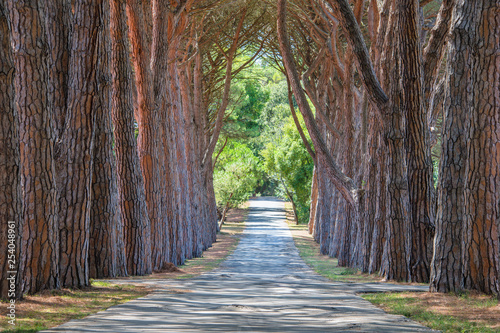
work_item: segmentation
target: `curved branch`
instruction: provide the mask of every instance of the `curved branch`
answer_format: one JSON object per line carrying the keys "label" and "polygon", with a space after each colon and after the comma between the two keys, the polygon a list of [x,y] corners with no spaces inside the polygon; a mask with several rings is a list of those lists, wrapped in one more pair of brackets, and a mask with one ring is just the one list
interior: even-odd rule
{"label": "curved branch", "polygon": [[431,94],[437,70],[439,69],[439,65],[444,53],[446,42],[446,37],[448,33],[455,1],[456,0],[444,0],[441,5],[436,23],[432,30],[431,29],[430,38],[428,44],[424,50],[423,56],[424,60],[424,101],[428,101]]}
{"label": "curved branch", "polygon": [[348,1],[349,0],[334,0],[335,4],[332,4],[332,0],[329,0],[331,6],[337,9],[340,14],[340,20],[342,27],[346,32],[346,36],[351,45],[358,64],[360,74],[364,84],[370,96],[377,106],[380,113],[383,109],[388,101],[388,97],[383,90],[373,68],[366,45],[363,38],[360,28]]}
{"label": "curved branch", "polygon": [[314,93],[314,90],[309,78],[314,71],[315,71],[318,66],[320,61],[324,55],[326,49],[324,46],[320,51],[318,55],[313,62],[306,72],[302,76],[302,80],[307,93],[313,104],[316,109],[316,112],[321,118],[330,132],[339,140],[342,135],[335,127],[324,113],[322,108]]}
{"label": "curved branch", "polygon": [[327,167],[326,169],[333,183],[348,203],[355,209],[357,209],[358,191],[352,179],[346,176],[335,162],[318,128],[304,92],[301,86],[298,72],[295,63],[293,59],[285,22],[286,14],[286,0],[278,0],[278,18],[277,23],[278,29],[278,39],[284,63],[289,81],[300,110],[304,118],[305,123],[315,147],[318,157]]}
{"label": "curved branch", "polygon": [[202,162],[202,169],[207,165],[207,162],[213,153],[221,130],[223,125],[223,121],[225,113],[229,100],[229,96],[232,77],[232,67],[240,35],[246,15],[245,9],[239,22],[231,48],[229,51],[226,67],[224,90],[222,98],[222,102],[219,108],[217,113],[217,117],[214,130],[211,138],[205,152]]}
{"label": "curved branch", "polygon": [[289,104],[293,119],[297,129],[306,149],[311,157],[314,161],[315,164],[316,162],[316,155],[309,142],[306,137],[298,118],[294,107],[293,105],[292,94],[292,90],[288,81],[288,98]]}

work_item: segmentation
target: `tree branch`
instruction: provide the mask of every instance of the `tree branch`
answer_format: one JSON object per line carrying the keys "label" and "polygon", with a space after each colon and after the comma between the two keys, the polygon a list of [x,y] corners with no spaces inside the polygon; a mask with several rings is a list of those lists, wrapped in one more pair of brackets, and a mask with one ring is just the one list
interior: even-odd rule
{"label": "tree branch", "polygon": [[214,170],[217,163],[219,157],[221,153],[222,153],[228,142],[228,138],[227,136],[223,145],[217,154],[215,159],[214,160],[213,164],[213,168]]}
{"label": "tree branch", "polygon": [[313,104],[316,110],[316,114],[318,114],[321,118],[330,132],[339,140],[342,134],[337,130],[324,113],[322,108],[314,93],[312,85],[309,79],[310,75],[315,71],[321,59],[324,56],[326,44],[320,51],[318,55],[313,62],[306,72],[302,76],[302,80],[307,93]]}
{"label": "tree branch", "polygon": [[358,190],[355,185],[353,180],[345,175],[333,159],[326,144],[323,139],[313,115],[304,92],[301,86],[298,72],[295,63],[293,59],[288,35],[286,31],[286,0],[278,0],[278,17],[277,21],[278,31],[278,39],[285,67],[292,89],[294,95],[307,127],[319,158],[327,165],[326,169],[333,183],[341,193],[346,200],[353,208],[357,210]]}
{"label": "tree branch", "polygon": [[243,25],[246,15],[246,10],[244,10],[238,25],[233,42],[231,48],[228,53],[229,57],[227,61],[225,78],[224,91],[222,98],[222,102],[218,110],[216,122],[214,130],[208,146],[205,152],[202,162],[202,168],[206,166],[207,162],[212,155],[219,137],[220,132],[222,128],[225,111],[227,107],[229,100],[229,96],[232,77],[232,67],[234,59],[234,56],[236,52],[239,38]]}
{"label": "tree branch", "polygon": [[288,81],[288,99],[290,108],[294,122],[301,138],[307,151],[314,161],[315,164],[316,162],[316,155],[314,151],[309,143],[301,126],[294,107],[293,105],[292,94],[292,90]]}
{"label": "tree branch", "polygon": [[363,38],[362,33],[352,10],[348,1],[349,0],[329,0],[330,5],[338,10],[340,14],[340,22],[351,45],[358,64],[359,72],[363,82],[371,98],[377,106],[381,113],[388,101],[388,97],[383,90],[373,68],[366,45]]}
{"label": "tree branch", "polygon": [[448,33],[455,1],[456,0],[444,0],[441,5],[437,20],[431,32],[428,44],[423,53],[424,65],[423,64],[424,72],[424,102],[428,101],[432,91],[434,90],[433,84],[436,73],[439,67],[439,64],[443,56],[446,42],[446,37]]}

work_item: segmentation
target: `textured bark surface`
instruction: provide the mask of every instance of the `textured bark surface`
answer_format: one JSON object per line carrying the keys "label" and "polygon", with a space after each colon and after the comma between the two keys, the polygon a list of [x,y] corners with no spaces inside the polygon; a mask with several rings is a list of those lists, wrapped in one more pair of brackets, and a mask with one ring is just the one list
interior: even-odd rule
{"label": "textured bark surface", "polygon": [[15,107],[18,113],[19,129],[20,154],[22,199],[27,204],[23,206],[23,214],[19,230],[22,240],[21,248],[23,252],[19,264],[19,271],[23,273],[22,292],[33,293],[45,289],[59,288],[59,270],[57,208],[55,174],[53,158],[54,154],[54,135],[46,98],[47,92],[46,83],[49,75],[45,66],[47,59],[47,42],[38,4],[28,1],[8,1],[13,58],[16,74],[14,80],[15,94]]}
{"label": "textured bark surface", "polygon": [[[370,260],[368,270],[369,273],[374,273],[380,270],[384,251],[384,245],[386,240],[385,225],[386,207],[385,203],[387,193],[386,186],[387,177],[385,172],[386,164],[384,155],[378,152],[379,157],[380,155],[377,177],[379,183],[375,192],[377,198],[374,216],[374,220],[373,233],[371,243]],[[381,142],[379,144],[380,150],[384,149]],[[378,140],[382,142],[380,135]]]}
{"label": "textured bark surface", "polygon": [[[20,181],[20,158],[18,128],[18,118],[17,111],[14,107],[14,79],[15,69],[11,49],[5,1],[1,0],[0,5],[0,104],[3,108],[0,114],[0,226],[0,265],[0,298],[4,299],[8,298],[9,282],[6,277],[9,277],[8,271],[15,271],[18,267],[20,250],[20,228],[22,221],[22,207]],[[9,237],[8,221],[13,221],[15,226],[14,233]],[[19,280],[21,272],[17,274],[18,279],[16,284],[17,296],[21,296]],[[15,246],[9,252],[9,242]],[[14,265],[12,270],[8,268],[10,264]]]}
{"label": "textured bark surface", "polygon": [[398,5],[394,1],[391,10],[382,53],[381,70],[388,78],[383,81],[389,92],[389,103],[386,108],[384,116],[384,138],[387,144],[386,169],[387,174],[386,223],[385,229],[386,237],[380,272],[385,279],[404,281],[409,280],[409,260],[410,256],[409,245],[411,241],[410,206],[407,169],[406,132],[406,116],[401,107],[402,99],[399,81],[391,79],[400,75],[401,55],[397,46],[398,40],[397,34],[398,30],[397,19],[399,12]]}
{"label": "textured bark surface", "polygon": [[[466,289],[478,290],[490,294],[500,294],[500,269],[499,226],[500,208],[499,204],[500,190],[500,73],[500,38],[498,32],[500,28],[499,3],[494,0],[482,0],[474,6],[465,3],[462,12],[457,15],[459,19],[470,23],[469,35],[472,40],[469,45],[471,57],[470,78],[472,88],[469,92],[467,112],[467,127],[465,133],[467,160],[464,184],[464,237],[462,245],[462,253],[464,257],[464,285]],[[458,0],[458,7],[462,7],[462,1]]]}
{"label": "textured bark surface", "polygon": [[145,199],[144,186],[137,149],[137,145],[135,137],[135,126],[131,84],[132,74],[128,51],[127,25],[124,1],[115,0],[110,2],[110,14],[112,43],[111,62],[113,88],[112,99],[112,116],[114,128],[119,194],[119,198],[124,228],[123,232],[124,236],[127,273],[133,275],[144,275],[152,272],[150,233],[151,232]]}
{"label": "textured bark surface", "polygon": [[[173,208],[170,202],[166,198],[169,194],[166,186],[171,182],[171,170],[167,166],[170,162],[170,156],[168,156],[168,147],[162,136],[165,136],[166,125],[161,119],[168,110],[167,85],[167,70],[168,62],[167,53],[169,46],[168,33],[168,5],[163,1],[153,1],[152,2],[153,13],[151,21],[147,20],[150,10],[145,9],[144,13],[146,28],[146,32],[149,28],[147,22],[152,22],[151,67],[151,76],[153,105],[152,106],[150,119],[158,123],[156,124],[145,124],[155,131],[159,131],[154,139],[158,141],[157,145],[158,153],[157,160],[153,163],[157,163],[149,172],[152,174],[148,177],[158,177],[155,184],[156,188],[148,190],[158,192],[149,200],[155,200],[159,206],[155,208],[155,213],[148,205],[151,222],[151,246],[153,265],[153,269],[160,269],[167,263],[171,261],[168,229],[167,225],[173,222],[168,217],[168,210]],[[145,177],[146,185],[146,194],[148,189],[147,181]],[[156,217],[150,215],[156,213]]]}
{"label": "textured bark surface", "polygon": [[461,7],[456,7],[452,21],[453,26],[449,36],[445,102],[443,132],[442,141],[443,141],[440,165],[440,176],[438,186],[438,198],[436,218],[436,232],[434,240],[434,251],[432,263],[430,290],[441,292],[457,291],[461,290],[463,284],[461,247],[462,241],[462,232],[464,225],[464,200],[463,196],[467,155],[466,154],[466,143],[464,134],[466,117],[467,91],[470,84],[470,75],[469,71],[471,60],[467,49],[470,44],[467,21],[461,21],[457,15],[463,10],[463,2]]}
{"label": "textured bark surface", "polygon": [[[455,0],[444,0],[441,5],[435,25],[431,31],[428,43],[423,53],[423,81],[424,97],[423,102],[428,104],[428,102],[433,90],[435,81],[436,74],[439,68],[439,65],[446,49],[446,38],[448,34],[453,10],[455,2]],[[429,105],[430,109],[432,110],[432,105]]]}
{"label": "textured bark surface", "polygon": [[70,29],[72,17],[71,12],[71,2],[67,0],[59,1],[47,1],[43,3],[44,14],[43,16],[49,52],[48,55],[48,65],[47,67],[49,75],[48,86],[48,102],[53,115],[56,139],[62,137],[66,124],[68,89],[69,80],[68,75],[70,52],[68,45],[70,41]]}
{"label": "textured bark surface", "polygon": [[82,1],[74,2],[74,10],[80,14],[73,17],[69,64],[67,109],[65,117],[65,127],[59,139],[60,143],[56,146],[57,152],[56,165],[59,209],[58,213],[60,240],[60,256],[59,260],[61,285],[67,287],[83,287],[89,285],[88,253],[89,249],[89,233],[93,155],[95,116],[95,104],[97,103],[96,68],[98,49],[97,39],[100,16],[100,2]]}
{"label": "textured bark surface", "polygon": [[429,281],[430,271],[430,264],[432,256],[432,241],[434,224],[432,206],[432,195],[433,187],[432,176],[433,172],[430,153],[429,134],[429,129],[423,101],[423,97],[420,38],[419,33],[421,28],[419,24],[419,5],[417,0],[406,2],[398,2],[400,7],[398,20],[399,34],[399,44],[401,55],[401,67],[399,76],[401,81],[402,99],[401,104],[407,118],[406,123],[407,131],[406,136],[408,166],[411,230],[410,281],[423,283]]}
{"label": "textured bark surface", "polygon": [[111,69],[111,55],[110,24],[109,17],[110,13],[109,2],[104,2],[100,11],[102,15],[98,38],[99,52],[97,67],[97,90],[98,96],[95,107],[96,117],[92,183],[92,196],[90,226],[89,253],[89,272],[90,278],[99,278],[121,276],[126,275],[125,254],[123,239],[123,230],[117,183],[116,168],[116,159],[113,152],[114,137],[113,136],[111,114],[111,90],[112,86]]}
{"label": "textured bark surface", "polygon": [[[157,80],[166,80],[166,68],[158,69],[158,62],[166,62],[165,53],[160,51],[168,47],[166,30],[161,30],[157,24],[166,25],[166,4],[160,5],[155,0],[153,3],[155,16],[149,21],[151,11],[146,4],[135,0],[127,0],[127,12],[129,28],[129,33],[137,94],[137,106],[136,117],[139,125],[138,148],[141,167],[145,188],[146,199],[151,228],[152,241],[151,245],[153,269],[161,269],[165,258],[166,240],[165,226],[167,225],[166,216],[162,207],[162,197],[166,195],[165,184],[165,179],[161,176],[164,169],[164,163],[163,148],[161,140],[163,129],[160,125],[160,112],[164,112],[165,105],[161,103],[165,90],[158,90]],[[153,42],[149,43],[150,38],[148,32],[151,22],[153,26]],[[156,100],[159,94],[161,99]],[[158,40],[159,36],[164,39]]]}

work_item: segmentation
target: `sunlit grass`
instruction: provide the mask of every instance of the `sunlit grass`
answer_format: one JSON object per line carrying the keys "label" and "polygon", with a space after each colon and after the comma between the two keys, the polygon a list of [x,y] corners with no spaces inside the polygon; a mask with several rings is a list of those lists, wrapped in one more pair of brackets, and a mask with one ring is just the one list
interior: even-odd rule
{"label": "sunlit grass", "polygon": [[[458,294],[444,294],[424,292],[416,293],[385,293],[363,294],[361,296],[390,313],[405,316],[433,329],[445,332],[476,333],[483,332],[487,333],[494,332],[500,332],[500,307],[498,299],[484,295],[466,292]],[[377,282],[382,279],[376,274],[363,274],[353,268],[339,267],[337,259],[331,258],[325,255],[321,255],[319,246],[308,233],[308,225],[294,225],[294,222],[288,221],[289,227],[292,232],[296,246],[304,261],[319,274],[333,281],[340,282]]]}
{"label": "sunlit grass", "polygon": [[[444,332],[457,333],[487,333],[500,332],[500,327],[494,327],[496,322],[480,321],[473,321],[465,315],[475,310],[492,308],[498,306],[498,301],[493,298],[483,299],[478,300],[473,297],[466,297],[454,295],[447,296],[459,299],[455,307],[459,307],[462,315],[449,315],[440,313],[439,308],[429,308],[427,303],[421,299],[416,297],[412,297],[410,293],[377,293],[375,294],[363,294],[361,296],[390,313],[404,316],[419,322],[433,329]],[[436,297],[440,297],[437,293]]]}
{"label": "sunlit grass", "polygon": [[[333,281],[346,282],[376,282],[382,279],[377,275],[364,274],[352,268],[338,266],[338,259],[319,254],[319,246],[311,237],[302,235],[294,234],[294,238],[295,244],[299,251],[300,255],[305,262],[319,274]],[[308,226],[304,224],[298,225],[289,224],[290,229],[303,232],[307,232]]]}
{"label": "sunlit grass", "polygon": [[[16,324],[14,327],[8,323],[2,309],[2,321],[0,323],[0,329],[4,332],[35,332],[53,327],[74,319],[80,319],[108,308],[146,295],[150,292],[147,288],[121,284],[117,285],[105,282],[97,281],[92,281],[92,286],[84,289],[68,289],[48,291],[25,297],[25,299],[17,302],[16,311]],[[2,307],[6,306],[3,302]]]}

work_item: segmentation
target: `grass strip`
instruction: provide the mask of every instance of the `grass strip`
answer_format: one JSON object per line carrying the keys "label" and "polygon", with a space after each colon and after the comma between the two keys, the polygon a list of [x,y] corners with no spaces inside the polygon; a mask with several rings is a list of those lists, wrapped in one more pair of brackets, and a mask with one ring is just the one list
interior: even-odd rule
{"label": "grass strip", "polygon": [[107,283],[98,281],[92,281],[91,286],[83,289],[66,289],[47,291],[33,295],[25,296],[23,300],[17,302],[16,309],[16,319],[15,326],[8,323],[6,315],[7,302],[0,303],[0,312],[1,316],[0,329],[4,332],[35,332],[57,326],[72,319],[80,319],[113,306],[127,302],[146,295],[151,291],[148,288],[141,286]]}
{"label": "grass strip", "polygon": [[[500,332],[500,305],[498,299],[490,296],[476,293],[450,294],[423,292],[403,292],[401,293],[384,293],[362,294],[360,296],[391,314],[403,315],[433,329],[453,333]],[[381,277],[375,274],[364,274],[357,270],[351,268],[339,267],[337,259],[320,254],[320,247],[308,232],[308,226],[303,224],[297,226],[290,217],[287,221],[300,255],[305,262],[317,273],[333,281],[340,282],[355,282],[359,283],[370,282],[381,282]]]}

